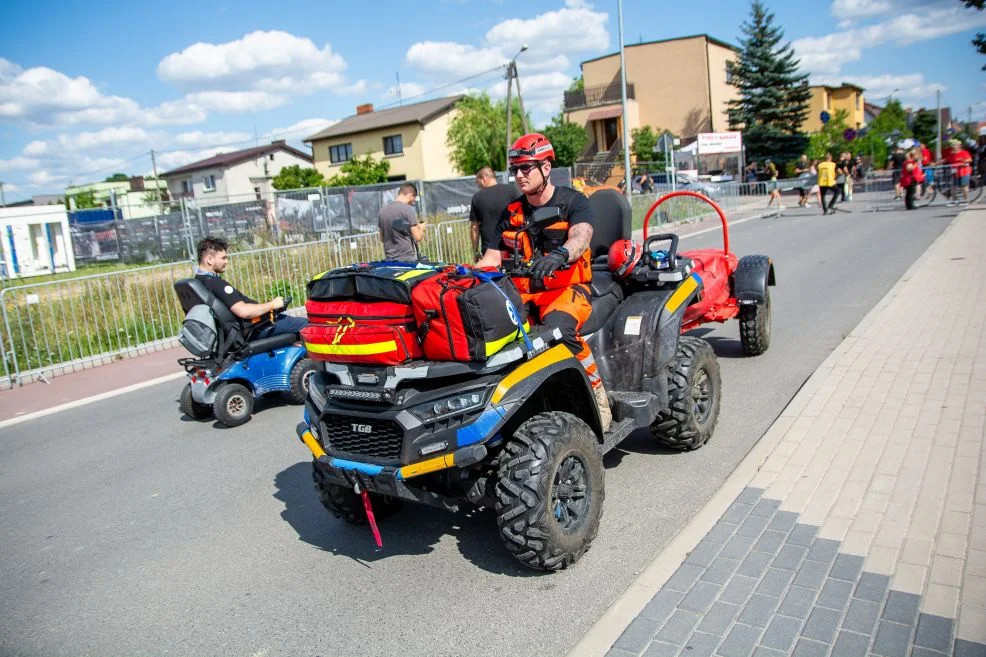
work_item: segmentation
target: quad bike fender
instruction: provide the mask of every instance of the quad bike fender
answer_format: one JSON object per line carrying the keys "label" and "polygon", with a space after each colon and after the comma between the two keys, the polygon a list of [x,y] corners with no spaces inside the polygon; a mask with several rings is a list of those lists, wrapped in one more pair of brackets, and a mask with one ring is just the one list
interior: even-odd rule
{"label": "quad bike fender", "polygon": [[701,294],[703,287],[702,279],[694,273],[685,278],[677,287],[670,289],[638,291],[628,296],[603,328],[595,333],[590,341],[605,385],[611,390],[646,391],[657,395],[661,399],[666,398],[666,366],[674,360],[685,309]]}
{"label": "quad bike fender", "polygon": [[256,397],[273,392],[281,392],[290,390],[290,373],[295,364],[308,353],[303,347],[292,345],[252,355],[231,365],[218,374],[216,383],[238,381],[250,388]]}
{"label": "quad bike fender", "polygon": [[733,295],[740,305],[765,303],[767,296],[767,286],[775,286],[775,276],[773,262],[768,256],[760,255],[749,255],[740,259],[732,276]]}

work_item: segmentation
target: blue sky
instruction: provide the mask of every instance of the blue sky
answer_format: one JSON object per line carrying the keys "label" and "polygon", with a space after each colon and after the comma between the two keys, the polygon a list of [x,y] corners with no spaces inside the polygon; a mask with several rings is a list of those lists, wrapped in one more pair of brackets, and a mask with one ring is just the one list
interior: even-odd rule
{"label": "blue sky", "polygon": [[[485,72],[505,62],[525,43],[531,47],[518,61],[525,100],[537,124],[545,123],[560,105],[563,91],[583,60],[615,51],[618,43],[617,0],[550,0],[538,3],[462,0],[349,2],[209,3],[178,1],[137,6],[130,2],[56,3],[40,0],[10,4],[3,10],[4,38],[0,46],[0,171],[8,200],[63,190],[67,184],[99,180],[113,172],[146,173],[151,170],[150,150],[155,149],[162,171],[210,154],[282,137],[296,144],[323,126],[353,113],[357,103],[371,102],[380,107],[394,102],[398,74],[405,99],[454,82],[432,96],[479,89],[501,96],[506,89],[500,71]],[[942,88],[943,102],[963,118],[971,106],[974,120],[986,115],[984,60],[969,43],[978,29],[986,32],[986,12],[964,9],[960,0],[839,0],[811,2],[767,0],[814,82],[837,83],[847,80],[865,87],[868,101],[882,103],[890,92],[911,107],[934,106],[936,89]],[[624,0],[626,43],[703,33],[735,44],[749,12],[748,2],[664,2]]]}

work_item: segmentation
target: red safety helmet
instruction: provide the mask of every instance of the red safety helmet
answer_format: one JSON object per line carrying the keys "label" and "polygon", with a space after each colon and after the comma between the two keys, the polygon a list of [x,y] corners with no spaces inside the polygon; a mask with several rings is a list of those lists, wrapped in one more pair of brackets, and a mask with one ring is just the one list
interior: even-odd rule
{"label": "red safety helmet", "polygon": [[643,254],[643,250],[641,246],[632,240],[626,239],[622,239],[613,243],[609,250],[608,257],[608,266],[611,273],[618,279],[623,279],[630,275],[633,270],[640,261]]}
{"label": "red safety helmet", "polygon": [[555,157],[555,152],[551,143],[545,136],[539,133],[531,133],[522,136],[515,141],[508,152],[508,164],[511,165],[528,162],[554,161]]}

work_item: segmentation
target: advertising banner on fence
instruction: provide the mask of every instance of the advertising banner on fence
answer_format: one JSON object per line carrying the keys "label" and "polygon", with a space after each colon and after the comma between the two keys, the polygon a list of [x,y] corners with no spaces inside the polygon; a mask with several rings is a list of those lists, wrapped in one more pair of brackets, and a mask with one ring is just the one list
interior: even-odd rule
{"label": "advertising banner on fence", "polygon": [[697,135],[698,154],[702,155],[707,154],[715,154],[738,153],[742,151],[742,133],[737,131],[735,132],[701,133]]}

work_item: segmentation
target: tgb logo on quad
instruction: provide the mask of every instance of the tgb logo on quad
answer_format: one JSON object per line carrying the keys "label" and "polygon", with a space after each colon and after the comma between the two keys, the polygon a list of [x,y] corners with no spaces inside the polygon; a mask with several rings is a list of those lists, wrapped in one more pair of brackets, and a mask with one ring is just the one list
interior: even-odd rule
{"label": "tgb logo on quad", "polygon": [[357,424],[353,423],[351,426],[352,431],[356,433],[368,434],[372,433],[372,425],[366,424]]}

